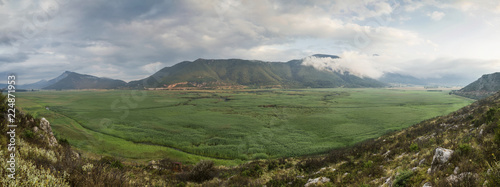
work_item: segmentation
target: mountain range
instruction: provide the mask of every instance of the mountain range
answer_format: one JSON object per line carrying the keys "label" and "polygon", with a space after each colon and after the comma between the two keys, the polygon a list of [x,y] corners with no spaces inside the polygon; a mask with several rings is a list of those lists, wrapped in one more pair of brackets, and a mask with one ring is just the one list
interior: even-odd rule
{"label": "mountain range", "polygon": [[[397,86],[450,86],[465,85],[469,82],[458,76],[444,76],[440,78],[417,78],[410,75],[388,72],[377,79],[370,78],[359,73],[354,69],[347,68],[348,66],[341,61],[339,56],[320,54],[316,54],[305,58],[283,62],[267,62],[254,60],[232,59],[198,59],[194,61],[184,61],[169,67],[164,68],[144,79],[132,81],[128,83],[120,80],[99,77],[67,71],[52,80],[42,80],[32,84],[18,85],[19,89],[53,89],[57,90],[66,89],[228,89],[251,88],[325,88],[346,87],[351,88]],[[467,89],[455,92],[466,96]],[[485,96],[492,93],[490,90],[485,90]]]}
{"label": "mountain range", "polygon": [[386,84],[373,79],[352,74],[348,70],[342,69],[319,69],[311,65],[303,62],[325,61],[324,60],[334,63],[338,56],[326,55],[317,54],[300,60],[292,60],[286,63],[278,62],[269,62],[235,59],[199,59],[192,62],[186,61],[175,65],[171,67],[166,67],[149,77],[141,80],[129,82],[129,86],[135,88],[152,88],[161,87],[174,88],[179,87],[183,88],[188,87],[209,88],[232,87],[267,88],[273,87],[282,88],[305,88],[309,87],[314,88],[349,87],[351,88],[362,87],[384,87]]}
{"label": "mountain range", "polygon": [[[317,54],[302,59],[285,62],[268,62],[253,60],[231,59],[198,59],[194,61],[187,61],[181,62],[170,67],[166,67],[146,78],[141,80],[132,81],[128,83],[118,80],[98,77],[67,71],[55,78],[47,81],[43,80],[32,84],[20,85],[20,88],[27,89],[54,89],[58,90],[65,89],[210,89],[241,88],[323,88],[346,87],[352,88],[369,87],[382,87],[387,86],[387,84],[371,78],[359,75],[350,69],[346,68],[336,60],[341,57],[331,55]],[[323,65],[328,63],[328,67]]]}

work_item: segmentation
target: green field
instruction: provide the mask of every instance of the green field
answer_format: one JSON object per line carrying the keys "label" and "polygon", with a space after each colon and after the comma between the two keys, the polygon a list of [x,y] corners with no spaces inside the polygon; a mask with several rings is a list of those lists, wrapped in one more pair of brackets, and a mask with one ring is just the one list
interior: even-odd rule
{"label": "green field", "polygon": [[350,145],[363,140],[377,137],[389,131],[401,129],[429,118],[447,114],[471,103],[471,100],[448,94],[448,92],[436,92],[381,89],[339,89],[268,90],[154,91],[123,90],[115,91],[50,91],[17,93],[17,107],[38,117],[45,117],[51,122],[57,137],[66,139],[76,148],[93,153],[109,155],[136,160],[145,160],[169,157],[183,162],[194,163],[202,159],[214,158],[218,164],[234,165],[244,160],[308,155],[324,153],[331,149]]}

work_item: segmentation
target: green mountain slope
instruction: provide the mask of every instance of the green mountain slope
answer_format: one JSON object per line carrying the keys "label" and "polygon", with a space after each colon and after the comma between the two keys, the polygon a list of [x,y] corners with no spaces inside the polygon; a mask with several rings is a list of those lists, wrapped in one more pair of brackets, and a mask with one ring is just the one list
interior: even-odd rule
{"label": "green mountain slope", "polygon": [[[349,87],[383,87],[385,84],[373,79],[360,77],[344,72],[343,73],[332,71],[319,70],[311,66],[303,66],[301,60],[293,60],[286,63],[254,61],[237,59],[229,59],[225,60],[217,59],[199,59],[193,62],[185,61],[173,66],[164,68],[146,79],[130,82],[128,87],[139,88],[150,88],[167,87],[174,88],[176,83],[183,83],[182,87],[188,86],[202,88],[217,88],[221,86],[236,86],[255,87],[305,88],[307,87],[316,88]],[[329,56],[318,56],[325,58],[332,58]]]}

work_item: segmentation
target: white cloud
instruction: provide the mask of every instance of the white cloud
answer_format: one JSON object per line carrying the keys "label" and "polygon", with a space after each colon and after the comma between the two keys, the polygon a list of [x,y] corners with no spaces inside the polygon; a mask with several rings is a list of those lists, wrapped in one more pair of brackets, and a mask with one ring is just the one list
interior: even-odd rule
{"label": "white cloud", "polygon": [[158,71],[162,68],[163,68],[163,64],[160,62],[156,62],[148,64],[147,64],[141,67],[141,69],[145,71],[150,74],[156,73]]}
{"label": "white cloud", "polygon": [[432,20],[437,21],[441,20],[445,15],[445,13],[437,11],[433,11],[435,12],[429,13],[426,15],[429,16]]}

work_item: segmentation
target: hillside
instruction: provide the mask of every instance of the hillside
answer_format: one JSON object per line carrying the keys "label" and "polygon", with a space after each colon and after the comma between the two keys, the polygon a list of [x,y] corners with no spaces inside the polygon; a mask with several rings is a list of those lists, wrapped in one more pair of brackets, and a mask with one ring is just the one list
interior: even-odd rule
{"label": "hillside", "polygon": [[[229,88],[305,88],[309,87],[314,88],[353,87],[383,87],[385,84],[370,78],[354,75],[347,71],[332,69],[319,69],[310,65],[305,65],[303,60],[293,60],[286,63],[257,61],[236,59],[199,59],[192,62],[186,61],[177,64],[171,67],[166,67],[162,69],[146,79],[130,82],[128,85],[133,88],[153,88],[186,89],[201,88],[206,89]],[[314,55],[309,58],[322,59],[326,59],[332,61],[340,57],[328,55]]]}
{"label": "hillside", "polygon": [[102,78],[89,75],[81,74],[73,72],[66,71],[60,76],[45,83],[46,87],[43,87],[43,89],[53,89],[57,90],[64,89],[116,89],[125,87],[126,82],[119,80],[112,79],[106,78]]}
{"label": "hillside", "polygon": [[[106,157],[96,160],[84,157],[70,147],[64,139],[55,140],[50,129],[50,123],[44,119],[34,119],[31,115],[18,113],[15,120],[18,125],[16,132],[16,157],[18,168],[15,181],[2,177],[0,183],[4,186],[37,186],[41,185],[58,186],[156,186],[188,185],[192,186],[260,186],[313,186],[312,183],[329,186],[500,186],[500,126],[500,92],[491,97],[481,100],[448,115],[427,120],[401,131],[388,134],[376,139],[363,142],[352,147],[335,150],[326,155],[304,158],[289,158],[254,161],[235,167],[214,166],[212,161],[203,161],[194,166],[183,166],[167,158],[150,162],[146,165],[142,164],[124,164],[118,159]],[[8,155],[6,133],[2,133],[0,137],[0,155]],[[0,96],[0,111],[5,114],[7,108],[5,96]],[[6,114],[0,116],[2,130],[6,132]],[[2,167],[0,174],[6,177],[9,171]],[[6,159],[1,159],[0,164],[7,165]]]}
{"label": "hillside", "polygon": [[479,99],[484,98],[493,94],[500,90],[500,72],[496,72],[498,73],[488,74],[484,75],[477,80],[473,82],[465,87],[457,91],[453,92],[454,94],[458,95],[475,99]]}

